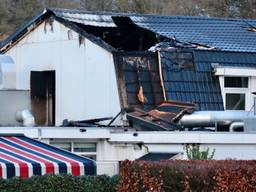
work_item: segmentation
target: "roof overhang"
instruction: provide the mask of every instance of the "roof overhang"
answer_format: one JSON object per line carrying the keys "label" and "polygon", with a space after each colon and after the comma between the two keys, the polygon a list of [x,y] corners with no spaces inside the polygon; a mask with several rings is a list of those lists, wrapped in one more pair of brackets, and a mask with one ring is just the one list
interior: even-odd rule
{"label": "roof overhang", "polygon": [[73,30],[82,36],[88,39],[99,46],[111,52],[116,50],[116,49],[101,39],[91,34],[87,33],[81,28],[71,21],[63,19],[63,18],[56,15],[54,11],[51,9],[46,8],[41,12],[35,16],[28,22],[24,24],[15,32],[6,39],[0,43],[0,53],[5,53],[15,45],[22,39],[31,32],[48,18],[52,17],[57,21],[64,25],[64,26],[69,28]]}
{"label": "roof overhang", "polygon": [[252,68],[238,67],[222,67],[218,66],[220,67],[215,67],[214,70],[214,75],[219,76],[237,76],[242,77],[240,76],[251,77],[256,76],[256,68]]}

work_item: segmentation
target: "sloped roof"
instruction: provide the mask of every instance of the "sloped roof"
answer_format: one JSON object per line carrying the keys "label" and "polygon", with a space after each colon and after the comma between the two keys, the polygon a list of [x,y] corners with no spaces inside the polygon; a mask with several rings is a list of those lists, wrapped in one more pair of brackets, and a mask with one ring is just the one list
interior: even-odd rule
{"label": "sloped roof", "polygon": [[96,12],[90,12],[62,9],[51,9],[57,17],[60,17],[66,20],[92,26],[105,27],[116,27],[113,17],[129,17],[133,23],[141,27],[149,30],[166,37],[178,40],[178,41],[186,43],[191,43],[203,45],[226,51],[233,51],[256,52],[256,32],[249,31],[250,28],[255,27],[256,29],[256,20],[244,19],[213,18],[185,16],[170,16],[148,15],[118,13]]}
{"label": "sloped roof", "polygon": [[102,12],[92,12],[69,9],[57,9],[51,8],[45,10],[36,16],[30,21],[21,27],[17,32],[2,43],[1,48],[9,42],[13,40],[18,35],[25,31],[24,29],[34,24],[36,21],[41,19],[47,15],[55,14],[55,17],[71,23],[77,23],[85,25],[101,27],[116,27],[114,20],[115,17],[127,17],[135,24],[140,27],[151,31],[163,36],[185,43],[189,43],[202,45],[213,48],[226,51],[251,52],[256,52],[256,33],[249,29],[256,29],[256,20],[246,19],[211,18],[203,17],[181,16],[170,16],[148,15],[122,13]]}
{"label": "sloped roof", "polygon": [[176,57],[177,53],[175,52],[161,52],[162,60],[163,75],[166,93],[168,100],[177,100],[182,101],[193,102],[197,104],[197,110],[223,110],[223,105],[220,86],[218,77],[212,74],[211,61],[207,60],[206,61],[198,57],[203,56],[204,52],[194,52],[194,68],[190,69],[181,69],[172,57]]}
{"label": "sloped roof", "polygon": [[179,153],[167,153],[169,152],[163,153],[151,152],[149,153],[148,153],[137,159],[137,160],[144,161],[154,161],[169,160],[173,158],[175,157],[173,156],[175,156]]}
{"label": "sloped roof", "polygon": [[256,68],[256,54],[252,53],[245,53],[229,52],[217,51],[193,50],[194,64],[194,69],[180,69],[173,59],[173,55],[178,54],[175,52],[161,52],[162,60],[163,75],[166,93],[168,100],[177,100],[187,102],[193,102],[197,104],[197,110],[224,110],[220,86],[219,82],[219,78],[213,74],[213,64],[225,67],[237,67]]}

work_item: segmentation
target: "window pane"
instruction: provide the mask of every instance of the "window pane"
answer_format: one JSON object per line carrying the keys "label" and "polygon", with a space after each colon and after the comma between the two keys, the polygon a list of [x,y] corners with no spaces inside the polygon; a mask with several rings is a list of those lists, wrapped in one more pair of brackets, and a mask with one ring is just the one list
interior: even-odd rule
{"label": "window pane", "polygon": [[237,88],[241,87],[239,88],[248,88],[248,77],[225,77],[225,84],[224,82],[225,86],[224,84],[225,87]]}
{"label": "window pane", "polygon": [[74,152],[96,152],[96,143],[74,143]]}
{"label": "window pane", "polygon": [[226,94],[226,109],[229,110],[245,110],[245,94]]}
{"label": "window pane", "polygon": [[96,160],[96,155],[81,155],[81,156],[94,160]]}
{"label": "window pane", "polygon": [[52,143],[50,144],[56,147],[64,150],[71,151],[71,143],[67,143],[69,142],[65,143],[64,142],[62,143]]}

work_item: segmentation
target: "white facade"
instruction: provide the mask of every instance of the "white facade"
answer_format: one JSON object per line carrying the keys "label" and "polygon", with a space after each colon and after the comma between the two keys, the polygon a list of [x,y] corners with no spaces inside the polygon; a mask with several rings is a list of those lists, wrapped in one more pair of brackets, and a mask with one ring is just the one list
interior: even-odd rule
{"label": "white facade", "polygon": [[79,42],[79,36],[80,35],[56,21],[54,21],[52,26],[44,22],[38,26],[4,54],[10,55],[14,59],[16,66],[16,89],[30,90],[30,71],[44,71],[55,70],[56,76],[56,110],[55,114],[56,120],[56,125],[60,125],[64,119],[75,120],[81,120],[95,118],[109,117],[114,116],[121,110],[119,100],[115,71],[112,54],[84,37]]}
{"label": "white facade", "polygon": [[107,174],[112,175],[118,173],[118,162],[127,159],[134,160],[148,153],[158,152],[159,153],[176,153],[180,155],[176,158],[186,159],[186,155],[184,146],[187,144],[198,143],[202,149],[205,147],[209,147],[210,151],[216,149],[214,159],[222,160],[226,159],[249,160],[255,159],[256,155],[256,134],[253,132],[242,133],[234,132],[171,132],[164,131],[150,132],[142,132],[117,130],[108,128],[67,127],[63,128],[59,127],[15,127],[11,129],[8,127],[1,127],[0,133],[22,133],[29,137],[43,141],[52,144],[57,142],[62,143],[66,143],[70,142],[75,143],[95,143],[96,148],[94,152],[87,152],[82,153],[73,151],[77,154],[82,155],[95,155],[96,158],[98,174]]}

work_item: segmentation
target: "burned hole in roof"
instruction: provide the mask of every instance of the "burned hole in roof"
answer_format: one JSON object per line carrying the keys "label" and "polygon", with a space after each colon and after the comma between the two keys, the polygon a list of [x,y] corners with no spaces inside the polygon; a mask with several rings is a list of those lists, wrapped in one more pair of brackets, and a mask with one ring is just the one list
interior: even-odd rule
{"label": "burned hole in roof", "polygon": [[246,29],[251,32],[256,32],[256,26],[251,26]]}
{"label": "burned hole in roof", "polygon": [[189,51],[186,52],[182,51],[182,52],[177,49],[176,52],[171,54],[171,58],[172,62],[178,66],[180,70],[181,69],[193,69],[191,70],[195,69],[195,65],[194,60],[193,52]]}
{"label": "burned hole in roof", "polygon": [[76,25],[77,25],[88,33],[100,38],[108,44],[117,49],[117,50],[130,51],[143,51],[147,50],[151,47],[157,43],[157,41],[156,34],[148,30],[139,27],[133,23],[129,17],[112,17],[112,18],[116,25],[116,27],[105,27],[93,26],[85,25],[77,23]]}

